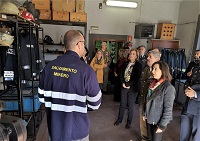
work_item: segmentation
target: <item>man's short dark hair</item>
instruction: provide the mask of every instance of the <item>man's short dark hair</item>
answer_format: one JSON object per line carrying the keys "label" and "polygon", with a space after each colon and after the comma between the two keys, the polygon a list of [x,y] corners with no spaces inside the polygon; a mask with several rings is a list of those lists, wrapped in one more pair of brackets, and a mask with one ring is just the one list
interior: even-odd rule
{"label": "man's short dark hair", "polygon": [[141,46],[137,47],[137,49],[140,49],[140,47],[144,47],[145,49],[147,48],[143,45],[139,45]]}
{"label": "man's short dark hair", "polygon": [[66,32],[64,36],[64,43],[66,50],[70,49],[74,49],[72,48],[75,47],[76,44],[80,41],[81,41],[81,33],[79,31],[75,30],[70,30]]}

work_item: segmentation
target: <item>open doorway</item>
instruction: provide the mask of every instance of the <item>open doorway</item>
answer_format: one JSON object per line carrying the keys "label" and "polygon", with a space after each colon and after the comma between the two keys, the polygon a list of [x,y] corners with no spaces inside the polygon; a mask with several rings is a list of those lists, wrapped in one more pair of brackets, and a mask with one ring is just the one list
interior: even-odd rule
{"label": "open doorway", "polygon": [[[111,54],[111,58],[113,63],[116,63],[118,58],[118,53],[119,49],[123,48],[124,42],[118,41],[120,42],[116,41],[105,41],[103,42],[107,42],[107,48],[110,52]],[[95,43],[95,52],[100,49],[101,49],[101,45],[102,41],[100,40],[96,40]]]}
{"label": "open doorway", "polygon": [[110,51],[111,53],[111,57],[113,61],[113,63],[116,63],[118,55],[118,50],[123,47],[123,46],[127,41],[128,35],[117,35],[101,34],[89,34],[89,55],[90,61],[95,55],[96,50],[101,48],[101,43],[104,42],[102,41],[107,42],[107,47]]}
{"label": "open doorway", "polygon": [[110,68],[109,73],[109,75],[108,80],[109,80],[108,87],[108,91],[109,89],[113,91],[114,89],[113,90],[114,79],[114,73],[115,63],[117,62],[118,56],[118,52],[120,48],[122,48],[127,41],[128,37],[128,35],[117,35],[99,34],[89,34],[89,59],[90,57],[89,64],[91,60],[95,55],[96,51],[99,49],[101,49],[101,44],[102,42],[106,42],[107,44],[107,49],[109,49],[111,53],[112,62],[111,63],[109,67]]}

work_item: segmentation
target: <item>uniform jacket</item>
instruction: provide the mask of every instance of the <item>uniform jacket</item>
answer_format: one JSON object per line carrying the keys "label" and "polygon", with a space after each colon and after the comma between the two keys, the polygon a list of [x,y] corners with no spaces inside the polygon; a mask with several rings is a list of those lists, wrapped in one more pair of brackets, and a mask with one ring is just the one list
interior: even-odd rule
{"label": "uniform jacket", "polygon": [[190,86],[195,90],[197,97],[198,98],[195,98],[189,99],[187,110],[187,114],[188,113],[195,116],[199,116],[200,118],[200,84],[195,84],[197,85]]}
{"label": "uniform jacket", "polygon": [[[196,90],[197,98],[195,98],[189,99],[187,109],[187,113],[198,116],[200,116],[200,92],[199,94],[200,90],[200,63],[199,65],[192,69],[192,74],[189,80],[190,82],[191,80],[190,84],[192,85],[190,85],[194,90],[195,92]],[[187,83],[188,81],[188,80],[186,81]]]}
{"label": "uniform jacket", "polygon": [[104,63],[104,59],[102,59],[100,64],[95,63],[97,58],[95,57],[94,57],[91,62],[90,65],[93,69],[95,72],[97,77],[98,83],[103,83],[103,73]]}
{"label": "uniform jacket", "polygon": [[89,121],[87,113],[88,108],[93,110],[98,109],[101,103],[101,93],[94,70],[87,64],[81,60],[77,53],[72,51],[68,50],[65,54],[51,62],[47,64],[42,72],[40,79],[38,91],[39,100],[45,104],[47,117],[47,121],[49,133],[52,141],[68,141],[81,139],[86,137],[89,133]]}
{"label": "uniform jacket", "polygon": [[182,73],[182,71],[184,72],[186,68],[186,58],[185,51],[183,50],[171,50],[163,49],[162,52],[161,60],[167,63],[170,69],[170,73],[172,74],[173,78],[177,78],[181,77]]}
{"label": "uniform jacket", "polygon": [[139,62],[142,64],[142,68],[143,70],[146,65],[147,60],[147,56],[145,55],[139,57]]}
{"label": "uniform jacket", "polygon": [[146,100],[146,96],[151,80],[152,82],[152,76],[151,78],[152,74],[149,67],[147,66],[142,70],[141,79],[141,86],[140,90],[141,88],[140,92],[141,98],[140,99],[142,108],[144,105],[142,105]]}
{"label": "uniform jacket", "polygon": [[193,68],[197,65],[194,61],[192,62],[190,62],[186,70],[183,75],[184,80],[185,79],[189,78],[187,75],[187,73],[191,71],[192,69]]}
{"label": "uniform jacket", "polygon": [[192,70],[192,75],[189,77],[188,78],[185,83],[185,85],[191,86],[195,84],[200,84],[200,63],[196,65],[195,65],[193,69]]}
{"label": "uniform jacket", "polygon": [[147,122],[150,124],[155,124],[162,130],[164,130],[167,126],[167,125],[172,119],[172,113],[173,105],[175,97],[175,89],[171,84],[170,82],[166,81],[165,81],[157,87],[152,93],[150,97],[148,96],[147,95],[146,107],[144,112],[144,116],[147,118]]}
{"label": "uniform jacket", "polygon": [[104,68],[104,72],[108,72],[107,73],[109,72],[109,67],[111,63],[112,59],[111,61],[110,51],[108,50],[103,51],[102,49],[104,61],[104,64],[107,64],[107,66],[108,67]]}
{"label": "uniform jacket", "polygon": [[[184,85],[184,89],[185,89],[189,86],[193,88],[195,91],[199,89],[197,89],[198,84],[200,84],[200,65],[194,62],[191,62],[188,66],[187,70],[186,70],[187,72],[185,72],[185,75],[187,79]],[[182,113],[183,114],[189,113],[193,115],[196,115],[197,110],[198,111],[196,108],[193,112],[193,109],[191,109],[197,107],[193,105],[199,104],[197,103],[199,102],[195,102],[196,100],[194,101],[188,97],[187,97],[183,108]],[[193,75],[189,76],[186,75],[188,71],[189,72],[190,71],[192,70],[192,74]]]}
{"label": "uniform jacket", "polygon": [[135,63],[133,67],[130,79],[130,81],[126,82],[125,82],[124,75],[125,70],[129,63],[129,62],[124,63],[124,66],[123,64],[120,78],[122,83],[125,83],[125,84],[127,87],[130,86],[130,91],[135,92],[139,92],[139,87],[140,83],[139,83],[142,70],[142,66],[140,62],[139,61],[135,61]]}

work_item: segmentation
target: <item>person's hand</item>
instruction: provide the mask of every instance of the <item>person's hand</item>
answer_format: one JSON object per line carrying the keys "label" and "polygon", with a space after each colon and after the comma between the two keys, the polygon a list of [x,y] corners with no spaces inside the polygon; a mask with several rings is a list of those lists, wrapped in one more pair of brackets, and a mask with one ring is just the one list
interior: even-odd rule
{"label": "person's hand", "polygon": [[104,64],[104,68],[105,68],[109,65],[106,64]]}
{"label": "person's hand", "polygon": [[146,117],[144,115],[143,117],[143,121],[146,121]]}
{"label": "person's hand", "polygon": [[196,97],[195,96],[195,91],[190,87],[189,87],[185,89],[185,93],[187,97],[188,96],[190,98]]}
{"label": "person's hand", "polygon": [[192,75],[192,71],[191,71],[187,73],[187,75],[188,77]]}
{"label": "person's hand", "polygon": [[193,67],[190,72],[187,73],[187,75],[189,78],[192,74]]}
{"label": "person's hand", "polygon": [[122,85],[123,88],[126,88],[126,86],[124,82]]}
{"label": "person's hand", "polygon": [[131,87],[129,86],[127,87],[124,82],[122,85],[123,88],[128,89]]}
{"label": "person's hand", "polygon": [[117,77],[118,76],[116,72],[114,72],[115,77]]}
{"label": "person's hand", "polygon": [[163,131],[159,128],[157,128],[156,133],[161,133]]}

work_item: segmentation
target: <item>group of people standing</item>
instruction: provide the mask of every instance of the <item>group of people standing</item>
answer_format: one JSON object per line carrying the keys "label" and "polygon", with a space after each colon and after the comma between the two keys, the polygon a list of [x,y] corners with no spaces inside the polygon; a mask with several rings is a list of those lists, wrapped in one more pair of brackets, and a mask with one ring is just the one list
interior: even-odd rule
{"label": "group of people standing", "polygon": [[141,46],[136,49],[131,49],[126,61],[120,57],[118,62],[116,64],[116,69],[115,73],[117,73],[119,77],[119,81],[117,83],[121,84],[121,94],[120,92],[121,97],[119,111],[117,120],[114,123],[115,126],[119,125],[122,122],[125,110],[126,108],[128,111],[127,122],[124,128],[129,129],[131,126],[133,115],[134,97],[138,94],[138,103],[140,100],[140,123],[141,135],[144,140],[151,140],[155,141],[162,140],[162,134],[171,120],[172,120],[172,113],[173,105],[175,97],[175,89],[170,82],[172,78],[169,71],[168,65],[164,62],[160,61],[161,54],[156,48],[148,52],[147,56],[145,55],[146,49],[144,46]]}
{"label": "group of people standing", "polygon": [[[141,46],[136,49],[132,49],[128,57],[124,59],[123,55],[119,53],[120,56],[116,64],[115,74],[118,78],[118,82],[116,82],[116,88],[114,99],[116,101],[120,101],[119,111],[117,120],[114,123],[115,126],[119,125],[122,122],[125,109],[128,109],[127,123],[125,127],[127,129],[131,128],[131,124],[133,115],[133,96],[137,95],[135,103],[139,104],[140,110],[140,128],[142,140],[158,141],[162,140],[163,133],[172,119],[174,99],[175,99],[176,92],[174,87],[171,83],[172,77],[170,73],[168,65],[164,62],[160,61],[161,55],[160,51],[157,49],[152,49],[145,55],[146,50],[145,46]],[[187,77],[185,89],[185,95],[188,97],[182,112],[181,117],[180,137],[180,141],[189,141],[191,136],[194,141],[198,141],[200,138],[200,102],[199,98],[200,86],[200,51],[196,50],[194,58],[194,61],[189,64],[188,68],[185,73]],[[130,75],[126,75],[128,70],[129,70]],[[119,84],[121,89],[119,94]],[[120,97],[116,95],[120,95],[121,100],[118,98]]]}
{"label": "group of people standing", "polygon": [[[97,51],[95,56],[89,65],[81,60],[80,58],[85,56],[85,40],[82,34],[78,31],[74,30],[70,30],[64,35],[65,54],[50,62],[46,65],[41,74],[38,91],[39,100],[45,104],[48,129],[49,133],[49,141],[89,141],[89,121],[87,113],[88,110],[94,110],[98,109],[101,103],[102,95],[101,88],[105,94],[107,89],[109,66],[111,62],[110,53],[107,49],[106,42],[102,42],[101,50]],[[120,97],[115,97],[120,103],[118,118],[114,123],[115,127],[121,123],[126,109],[128,109],[128,115],[125,128],[127,129],[131,128],[133,116],[134,96],[138,95],[138,101],[140,109],[140,128],[142,140],[157,141],[161,141],[165,130],[172,119],[173,107],[175,96],[175,89],[170,82],[172,78],[167,63],[160,61],[161,53],[156,49],[149,50],[146,56],[144,53],[146,49],[143,45],[137,49],[132,49],[128,52],[127,49],[121,50],[119,54],[120,56],[116,64],[116,68],[114,74],[119,81],[116,82],[117,90],[120,90]],[[200,51],[196,51],[194,64],[188,72],[187,74],[188,82],[185,89],[185,93],[188,98],[186,105],[181,117],[181,128],[180,141],[189,141],[191,134],[194,141],[198,141],[200,138],[200,105]]]}

